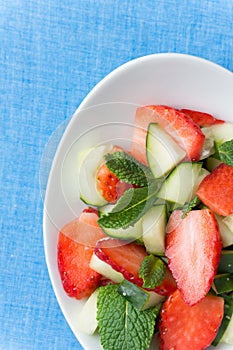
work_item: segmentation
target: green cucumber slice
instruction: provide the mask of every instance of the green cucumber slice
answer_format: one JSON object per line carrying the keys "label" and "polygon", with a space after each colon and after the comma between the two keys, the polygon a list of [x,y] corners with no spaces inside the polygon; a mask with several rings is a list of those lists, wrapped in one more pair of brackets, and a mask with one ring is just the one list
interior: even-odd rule
{"label": "green cucumber slice", "polygon": [[102,227],[102,229],[106,235],[107,235],[110,237],[125,240],[136,240],[141,238],[142,234],[142,219],[139,219],[133,226],[129,226],[129,227],[125,229],[121,228],[117,229],[109,228]]}
{"label": "green cucumber slice", "polygon": [[212,287],[217,294],[227,293],[233,291],[233,275],[229,273],[223,273],[225,274],[220,274],[215,276],[214,281]]}
{"label": "green cucumber slice", "polygon": [[143,241],[147,251],[149,253],[157,255],[164,255],[165,247],[165,237],[167,218],[167,213],[166,204],[160,205],[155,205],[144,215],[142,219],[142,223]]}
{"label": "green cucumber slice", "polygon": [[122,274],[119,272],[113,269],[109,264],[105,262],[100,259],[93,253],[90,263],[90,267],[95,271],[99,273],[106,278],[111,280],[116,283],[118,283],[122,282],[124,278]]}
{"label": "green cucumber slice", "polygon": [[202,128],[202,132],[205,136],[205,139],[201,154],[200,159],[201,160],[205,159],[209,157],[215,153],[215,149],[214,140],[213,136],[209,128]]}
{"label": "green cucumber slice", "polygon": [[[225,331],[222,337],[220,342],[221,342],[233,345],[233,296],[231,293],[231,297],[228,298],[230,299],[225,298],[225,303],[227,299],[226,308],[228,309],[226,315],[225,327]],[[224,321],[225,319],[225,314],[224,316]]]}
{"label": "green cucumber slice", "polygon": [[87,334],[90,335],[94,334],[98,326],[97,319],[97,301],[99,290],[97,288],[85,302],[80,312],[78,313],[76,321],[77,328],[78,330]]}
{"label": "green cucumber slice", "polygon": [[[210,172],[204,168],[201,168],[198,176],[196,180],[192,190],[191,199],[195,196],[197,190],[201,182],[206,176],[210,174]],[[199,202],[201,202],[200,200]]]}
{"label": "green cucumber slice", "polygon": [[220,261],[218,267],[218,272],[221,273],[229,273],[233,274],[233,250],[223,250],[221,256]]}
{"label": "green cucumber slice", "polygon": [[151,123],[148,129],[146,143],[146,150],[148,163],[151,170],[155,178],[160,178],[165,176],[185,157],[186,153],[158,124],[154,123]]}
{"label": "green cucumber slice", "polygon": [[220,216],[216,214],[215,215],[215,216],[217,220],[219,227],[220,232],[223,246],[223,248],[230,246],[233,244],[233,230],[232,232],[224,222],[224,217]]}
{"label": "green cucumber slice", "polygon": [[224,315],[220,326],[216,337],[212,343],[212,345],[217,346],[220,342],[223,343],[233,344],[233,316],[232,318],[233,312],[233,295],[229,296],[225,295],[224,298]]}
{"label": "green cucumber slice", "polygon": [[[214,139],[214,141],[218,143],[218,144],[222,144],[222,143],[230,140],[233,139],[233,123],[227,122],[225,122],[225,123],[213,125],[208,127],[208,128],[212,135]],[[202,132],[204,131],[205,134],[207,128],[202,128]]]}
{"label": "green cucumber slice", "polygon": [[98,212],[100,217],[109,213],[113,210],[114,206],[114,204],[107,204],[103,206],[99,208],[98,207]]}
{"label": "green cucumber slice", "polygon": [[133,304],[136,309],[141,310],[145,310],[154,306],[162,302],[165,298],[165,297],[158,294],[154,292],[147,291],[144,289],[126,280],[125,280],[119,284],[117,291],[130,302]]}
{"label": "green cucumber slice", "polygon": [[78,166],[78,181],[79,185],[80,199],[87,204],[99,207],[105,205],[107,202],[100,193],[97,189],[96,174],[98,169],[104,161],[104,155],[112,150],[112,145],[102,145],[91,149],[87,152],[85,154],[80,160]]}
{"label": "green cucumber slice", "polygon": [[233,235],[233,214],[228,216],[227,216],[223,218],[223,222],[229,229],[232,233]]}
{"label": "green cucumber slice", "polygon": [[156,197],[158,197],[171,202],[176,203],[183,205],[191,200],[195,191],[197,182],[199,177],[202,164],[200,163],[182,162],[171,172],[162,185]]}
{"label": "green cucumber slice", "polygon": [[218,166],[222,163],[222,161],[213,157],[208,157],[210,158],[207,158],[205,163],[206,165],[207,170],[209,170],[211,172]]}

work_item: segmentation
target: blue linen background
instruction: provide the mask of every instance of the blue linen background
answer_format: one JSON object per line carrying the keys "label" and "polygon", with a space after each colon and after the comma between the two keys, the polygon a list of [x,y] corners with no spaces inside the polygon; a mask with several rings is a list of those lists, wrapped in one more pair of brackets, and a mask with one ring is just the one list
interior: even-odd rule
{"label": "blue linen background", "polygon": [[1,100],[0,109],[1,121],[0,166],[1,191],[0,206],[1,215],[0,258],[1,277],[0,282],[0,350],[47,350],[82,349],[66,323],[55,298],[49,279],[44,257],[42,225],[43,202],[40,189],[40,165],[44,150],[49,139],[59,125],[69,119],[88,92],[107,74],[120,65],[131,59],[152,53],[167,52],[189,53],[209,59],[233,71],[233,0],[65,0],[0,0],[0,92]]}

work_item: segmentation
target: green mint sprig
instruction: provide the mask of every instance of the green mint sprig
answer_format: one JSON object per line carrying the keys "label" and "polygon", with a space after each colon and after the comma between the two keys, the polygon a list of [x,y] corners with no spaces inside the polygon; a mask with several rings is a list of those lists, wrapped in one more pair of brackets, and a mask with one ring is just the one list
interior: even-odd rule
{"label": "green mint sprig", "polygon": [[106,165],[109,169],[112,172],[116,175],[119,180],[127,183],[142,187],[147,186],[150,182],[154,180],[153,174],[149,168],[143,164],[139,162],[134,158],[128,154],[124,152],[118,152],[110,153],[105,155]]}
{"label": "green mint sprig", "polygon": [[143,279],[143,287],[152,289],[161,284],[165,277],[166,271],[166,266],[164,262],[159,258],[151,254],[147,256],[146,256],[142,262],[139,272],[139,277]]}
{"label": "green mint sprig", "polygon": [[233,139],[229,141],[227,141],[223,143],[219,146],[218,147],[218,152],[220,159],[221,160],[225,163],[233,167]]}
{"label": "green mint sprig", "polygon": [[104,287],[100,287],[97,302],[97,314],[98,328],[100,335],[100,340],[104,350],[119,350],[123,349],[132,350],[148,350],[153,336],[157,316],[159,312],[158,308],[152,308],[142,311],[137,310],[133,305],[117,292],[118,286],[110,284]]}
{"label": "green mint sprig", "polygon": [[99,225],[103,228],[108,228],[117,229],[122,228],[126,229],[126,228],[135,224],[145,213],[148,210],[152,207],[156,199],[156,195],[158,191],[160,184],[155,182],[150,185],[151,186],[139,188],[131,188],[125,192],[115,205],[111,212],[104,215],[98,220]]}
{"label": "green mint sprig", "polygon": [[198,198],[199,197],[195,196],[194,197],[190,202],[186,202],[183,207],[182,211],[183,215],[182,213],[182,219],[184,219],[187,215],[198,203]]}

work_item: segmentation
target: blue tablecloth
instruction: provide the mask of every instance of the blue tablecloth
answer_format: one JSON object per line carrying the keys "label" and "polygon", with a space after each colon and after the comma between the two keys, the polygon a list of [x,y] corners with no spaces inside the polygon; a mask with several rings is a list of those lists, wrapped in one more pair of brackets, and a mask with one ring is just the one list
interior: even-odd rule
{"label": "blue tablecloth", "polygon": [[40,184],[40,165],[45,147],[50,137],[60,124],[69,119],[88,92],[110,71],[129,60],[147,54],[163,52],[174,52],[187,53],[207,58],[233,71],[233,0],[64,0],[0,0],[0,7],[0,111],[1,121],[0,166],[1,196],[0,203],[1,219],[0,252],[1,273],[0,284],[0,350],[19,350],[82,349],[66,323],[54,295],[49,279],[44,255],[42,225],[43,201],[41,195],[45,180]]}

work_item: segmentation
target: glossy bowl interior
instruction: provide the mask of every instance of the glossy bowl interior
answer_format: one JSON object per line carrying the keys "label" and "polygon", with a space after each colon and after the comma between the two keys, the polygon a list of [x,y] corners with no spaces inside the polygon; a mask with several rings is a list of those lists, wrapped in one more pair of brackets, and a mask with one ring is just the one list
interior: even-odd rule
{"label": "glossy bowl interior", "polygon": [[[200,58],[181,54],[155,54],[136,59],[125,64],[114,71],[101,81],[88,95],[73,116],[64,133],[54,158],[48,181],[44,205],[44,245],[47,264],[53,288],[62,311],[70,327],[79,341],[86,350],[101,350],[98,336],[88,336],[78,331],[77,316],[83,302],[68,297],[63,290],[57,266],[57,242],[59,229],[65,224],[79,214],[85,206],[79,198],[77,178],[77,166],[78,158],[86,148],[99,144],[111,142],[122,145],[127,147],[131,136],[135,110],[137,106],[151,104],[164,104],[180,108],[189,108],[209,112],[218,118],[233,121],[233,101],[232,97],[233,85],[233,74],[220,66]],[[222,350],[233,349],[233,346],[222,344],[215,349]]]}

